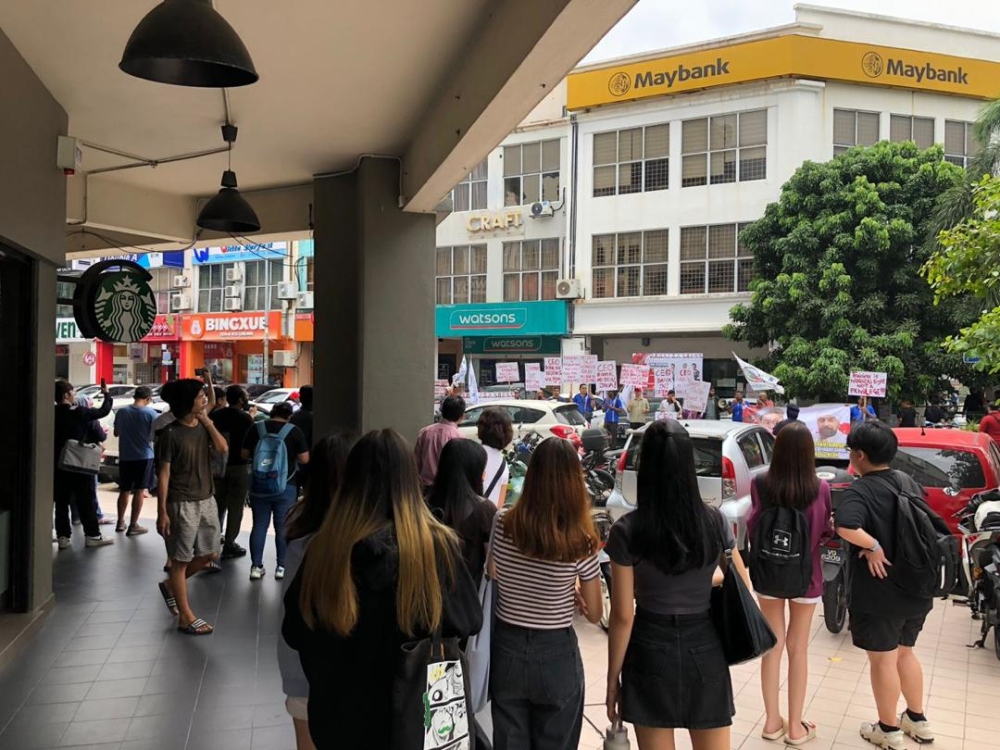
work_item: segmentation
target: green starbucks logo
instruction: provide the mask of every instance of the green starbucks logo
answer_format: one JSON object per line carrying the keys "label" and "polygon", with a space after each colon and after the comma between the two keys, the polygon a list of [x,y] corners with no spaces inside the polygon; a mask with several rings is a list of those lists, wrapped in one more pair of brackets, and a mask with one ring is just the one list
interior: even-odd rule
{"label": "green starbucks logo", "polygon": [[94,321],[100,332],[100,339],[123,343],[138,342],[148,334],[154,325],[157,311],[155,297],[147,281],[135,274],[127,272],[102,274],[94,290],[93,303]]}

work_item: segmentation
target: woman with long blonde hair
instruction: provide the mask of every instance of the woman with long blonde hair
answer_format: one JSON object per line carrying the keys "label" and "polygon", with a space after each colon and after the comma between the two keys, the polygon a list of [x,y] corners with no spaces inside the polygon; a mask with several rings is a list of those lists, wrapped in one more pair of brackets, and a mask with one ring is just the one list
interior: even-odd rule
{"label": "woman with long blonde hair", "polygon": [[584,675],[573,619],[577,605],[589,620],[596,623],[602,615],[598,557],[599,540],[590,516],[590,503],[579,458],[569,441],[551,437],[538,445],[531,458],[522,494],[515,507],[500,514],[489,562],[498,591],[492,640],[490,671],[495,750],[575,750],[579,743],[583,717]]}
{"label": "woman with long blonde hair", "polygon": [[300,570],[285,596],[284,639],[298,654],[309,684],[308,718],[310,735],[318,750],[351,746],[388,747],[393,724],[391,691],[402,644],[440,631],[443,637],[466,637],[479,631],[482,618],[477,591],[463,563],[455,534],[434,519],[425,506],[411,449],[397,432],[384,430],[367,433],[350,452],[339,491],[321,527],[311,539]]}

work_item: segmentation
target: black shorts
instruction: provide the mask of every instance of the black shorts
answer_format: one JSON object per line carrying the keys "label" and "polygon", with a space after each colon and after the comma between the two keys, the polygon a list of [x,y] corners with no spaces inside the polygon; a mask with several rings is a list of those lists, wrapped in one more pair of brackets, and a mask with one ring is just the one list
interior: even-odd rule
{"label": "black shorts", "polygon": [[922,629],[928,613],[910,617],[888,617],[851,611],[849,624],[853,645],[863,650],[873,652],[889,652],[901,647],[915,647],[918,636]]}
{"label": "black shorts", "polygon": [[154,459],[121,461],[119,467],[119,486],[121,491],[133,491],[150,489],[154,484]]}

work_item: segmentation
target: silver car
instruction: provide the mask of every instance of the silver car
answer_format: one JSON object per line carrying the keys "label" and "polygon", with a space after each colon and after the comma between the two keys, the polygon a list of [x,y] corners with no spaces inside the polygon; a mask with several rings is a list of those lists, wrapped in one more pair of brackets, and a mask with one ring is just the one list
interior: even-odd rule
{"label": "silver car", "polygon": [[[746,522],[751,506],[750,492],[751,482],[754,477],[767,471],[773,454],[774,438],[767,430],[758,425],[711,420],[681,420],[692,438],[699,489],[705,502],[720,509],[732,526],[740,550],[745,552],[747,547]],[[643,426],[629,434],[616,478],[616,487],[608,501],[607,508],[615,519],[635,509],[638,463],[641,451],[641,441],[647,426]]]}

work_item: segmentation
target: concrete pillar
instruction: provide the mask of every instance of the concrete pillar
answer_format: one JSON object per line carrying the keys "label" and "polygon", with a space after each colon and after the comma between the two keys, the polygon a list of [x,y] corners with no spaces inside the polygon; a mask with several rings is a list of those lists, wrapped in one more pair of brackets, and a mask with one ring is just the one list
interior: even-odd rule
{"label": "concrete pillar", "polygon": [[391,426],[412,442],[421,426],[431,422],[435,371],[434,298],[435,215],[406,213],[399,208],[400,165],[396,160],[365,158],[354,173],[314,181],[315,294],[315,436],[320,437],[336,425],[362,431]]}

